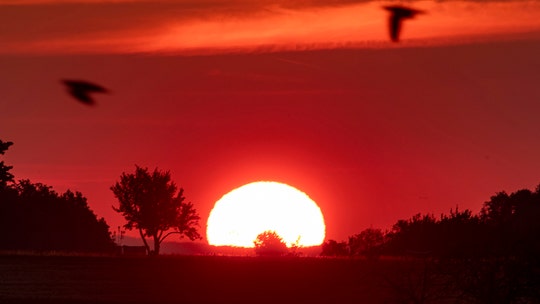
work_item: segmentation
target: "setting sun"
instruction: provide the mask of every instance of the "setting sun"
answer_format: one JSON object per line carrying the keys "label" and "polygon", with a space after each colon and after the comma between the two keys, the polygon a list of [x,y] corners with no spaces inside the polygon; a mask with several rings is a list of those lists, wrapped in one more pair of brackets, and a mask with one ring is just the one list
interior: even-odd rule
{"label": "setting sun", "polygon": [[254,247],[254,241],[259,233],[270,230],[275,231],[290,247],[293,243],[302,246],[314,246],[319,245],[324,241],[325,233],[325,226],[323,216],[319,207],[307,194],[293,187],[282,183],[265,181],[251,183],[232,190],[217,201],[208,219],[207,228],[207,238],[210,245],[221,246]]}

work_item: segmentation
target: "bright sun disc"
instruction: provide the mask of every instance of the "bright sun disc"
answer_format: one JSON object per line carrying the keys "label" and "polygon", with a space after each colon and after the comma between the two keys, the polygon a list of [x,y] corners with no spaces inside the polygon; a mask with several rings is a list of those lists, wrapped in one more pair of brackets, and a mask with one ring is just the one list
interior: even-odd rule
{"label": "bright sun disc", "polygon": [[293,187],[282,183],[266,181],[261,181],[244,185],[231,191],[218,200],[209,216],[207,224],[207,238],[210,245],[221,246],[254,247],[254,241],[259,233],[270,230],[275,232],[290,246],[296,243],[300,246],[314,246],[319,245],[324,241],[325,233],[325,226],[323,216],[317,204],[303,192]]}

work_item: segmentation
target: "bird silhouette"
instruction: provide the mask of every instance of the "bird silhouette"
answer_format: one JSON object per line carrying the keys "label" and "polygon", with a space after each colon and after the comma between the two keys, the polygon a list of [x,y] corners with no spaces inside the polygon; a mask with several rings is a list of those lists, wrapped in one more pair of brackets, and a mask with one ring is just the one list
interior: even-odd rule
{"label": "bird silhouette", "polygon": [[389,23],[390,37],[393,42],[399,42],[399,35],[401,30],[403,19],[412,19],[418,14],[424,13],[424,11],[414,9],[402,6],[397,5],[393,6],[384,6],[383,8],[389,11],[390,13],[389,19]]}
{"label": "bird silhouette", "polygon": [[99,85],[85,81],[79,80],[61,80],[67,87],[68,93],[72,95],[76,99],[81,102],[88,105],[95,105],[95,100],[89,95],[92,93],[108,93],[109,91],[105,88]]}

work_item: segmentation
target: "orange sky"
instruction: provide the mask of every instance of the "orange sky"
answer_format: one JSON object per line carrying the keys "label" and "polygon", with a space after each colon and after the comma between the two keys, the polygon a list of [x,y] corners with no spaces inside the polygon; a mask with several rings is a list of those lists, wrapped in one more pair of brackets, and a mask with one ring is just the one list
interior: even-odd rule
{"label": "orange sky", "polygon": [[[487,2],[422,1],[409,4],[429,12],[405,24],[403,43],[390,44],[386,31],[387,13],[379,7],[388,2],[341,1],[264,2],[242,1],[79,2],[25,1],[26,5],[7,5],[0,0],[0,114],[0,139],[16,142],[4,157],[17,177],[49,184],[59,191],[70,189],[82,191],[94,211],[114,227],[124,222],[110,207],[116,203],[109,188],[124,171],[133,171],[134,164],[171,170],[172,176],[199,210],[203,219],[201,232],[213,203],[229,190],[256,180],[274,180],[287,183],[309,194],[320,206],[326,218],[329,238],[341,240],[370,226],[389,228],[397,220],[421,212],[443,213],[458,205],[478,212],[482,203],[497,191],[534,187],[540,182],[538,101],[540,97],[540,1]],[[113,94],[97,96],[98,106],[92,109],[71,100],[58,81],[63,78],[89,79],[110,88]]]}
{"label": "orange sky", "polygon": [[[5,25],[0,29],[1,53],[124,53],[155,52],[196,53],[265,50],[294,50],[305,49],[393,47],[388,42],[386,24],[387,12],[381,9],[383,5],[397,2],[385,1],[303,1],[296,4],[292,1],[202,1],[198,2],[176,1],[145,2],[139,1],[28,1],[27,5],[1,4],[0,17]],[[416,8],[429,12],[404,26],[405,46],[433,44],[456,44],[471,39],[495,40],[511,38],[516,33],[538,36],[540,31],[540,1],[420,1],[411,3]]]}

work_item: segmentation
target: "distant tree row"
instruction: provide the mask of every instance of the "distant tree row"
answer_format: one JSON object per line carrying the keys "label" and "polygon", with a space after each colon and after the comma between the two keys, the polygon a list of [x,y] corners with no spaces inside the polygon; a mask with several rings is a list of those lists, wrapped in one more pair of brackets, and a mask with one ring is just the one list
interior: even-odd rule
{"label": "distant tree row", "polygon": [[[69,190],[62,194],[57,193],[49,186],[39,183],[33,183],[28,180],[15,181],[14,176],[10,172],[12,166],[6,166],[2,160],[0,164],[0,229],[3,233],[0,239],[0,250],[62,251],[85,252],[109,252],[115,247],[110,235],[109,228],[104,219],[98,219],[88,206],[86,198],[79,192],[73,192]],[[0,140],[0,155],[3,155],[12,144],[11,142],[4,142]]]}
{"label": "distant tree row", "polygon": [[[7,183],[13,182],[14,177],[9,171],[14,167],[10,166],[5,166],[4,161],[0,161],[0,189],[6,188],[5,187],[9,184]],[[14,143],[10,142],[4,142],[0,139],[0,155],[4,155],[5,153],[8,149]]]}
{"label": "distant tree row", "polygon": [[322,255],[329,256],[361,256],[372,257],[380,255],[413,256],[422,255],[436,257],[499,257],[503,256],[526,257],[540,256],[540,184],[535,191],[525,189],[509,194],[500,191],[484,204],[479,213],[475,215],[469,210],[460,211],[457,207],[448,214],[444,214],[437,218],[430,214],[417,214],[408,220],[398,220],[389,231],[384,232],[379,229],[369,228],[356,235],[350,236],[347,242],[343,241],[327,240],[322,247]]}
{"label": "distant tree row", "polygon": [[386,240],[388,236],[381,229],[369,228],[361,232],[361,233],[350,236],[347,241],[338,242],[334,240],[328,240],[322,244],[322,256],[363,256],[369,258],[375,258],[380,255]]}
{"label": "distant tree row", "polygon": [[419,266],[408,273],[404,273],[402,282],[392,282],[391,286],[400,298],[397,302],[410,303],[437,303],[444,299],[456,303],[540,303],[540,185],[534,191],[523,189],[510,194],[499,192],[484,203],[479,213],[475,215],[469,210],[450,210],[450,214],[438,217],[428,214],[418,214],[407,220],[400,220],[388,231],[370,228],[341,242],[329,240],[323,244],[321,254],[325,256],[361,256],[375,258],[379,256],[410,257],[413,264]]}

